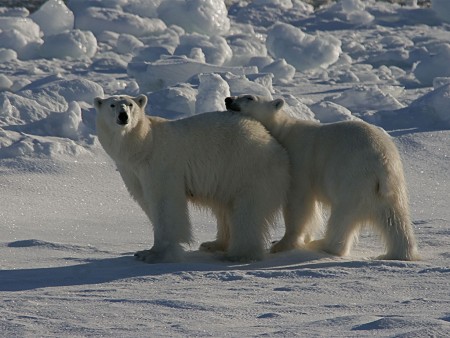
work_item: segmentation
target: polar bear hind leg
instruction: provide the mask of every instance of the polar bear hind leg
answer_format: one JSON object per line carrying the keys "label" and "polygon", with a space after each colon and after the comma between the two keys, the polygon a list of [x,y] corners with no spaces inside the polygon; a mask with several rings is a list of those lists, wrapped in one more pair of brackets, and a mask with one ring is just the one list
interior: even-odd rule
{"label": "polar bear hind leg", "polygon": [[359,230],[362,224],[358,214],[355,209],[350,210],[344,205],[336,205],[332,207],[330,216],[328,220],[325,235],[323,239],[310,242],[307,246],[312,249],[319,250],[338,256],[344,256],[348,255],[356,239],[357,239]]}
{"label": "polar bear hind leg", "polygon": [[291,188],[288,197],[286,205],[283,211],[286,229],[283,238],[279,241],[273,244],[270,251],[274,253],[296,249],[303,247],[306,243],[310,242],[313,238],[312,234],[313,230],[320,227],[321,219],[320,211],[316,202],[313,198],[311,193],[307,192],[303,189]]}
{"label": "polar bear hind leg", "polygon": [[232,210],[230,216],[230,243],[226,255],[227,259],[233,261],[245,262],[252,261],[261,260],[264,256],[269,236],[269,224],[273,222],[274,216],[277,210],[273,209],[274,203],[267,203],[270,199],[265,196],[260,195],[251,192],[247,194],[243,194],[234,201]]}
{"label": "polar bear hind leg", "polygon": [[200,247],[200,251],[211,252],[226,251],[228,247],[230,238],[230,228],[229,211],[225,208],[216,207],[218,208],[211,208],[217,220],[217,233],[216,240],[201,243]]}

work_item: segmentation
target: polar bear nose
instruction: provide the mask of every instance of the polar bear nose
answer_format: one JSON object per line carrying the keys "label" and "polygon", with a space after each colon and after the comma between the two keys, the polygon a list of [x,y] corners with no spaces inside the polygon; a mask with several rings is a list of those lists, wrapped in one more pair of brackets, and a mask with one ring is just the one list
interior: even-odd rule
{"label": "polar bear nose", "polygon": [[231,109],[231,106],[233,102],[233,99],[230,97],[226,97],[225,100],[225,104],[227,109]]}
{"label": "polar bear nose", "polygon": [[120,125],[126,125],[128,122],[129,118],[127,113],[123,111],[121,112],[120,112],[117,119],[117,123]]}
{"label": "polar bear nose", "polygon": [[240,111],[240,107],[238,105],[234,105],[234,99],[232,97],[228,97],[226,98],[225,99],[225,105],[227,110],[229,110]]}

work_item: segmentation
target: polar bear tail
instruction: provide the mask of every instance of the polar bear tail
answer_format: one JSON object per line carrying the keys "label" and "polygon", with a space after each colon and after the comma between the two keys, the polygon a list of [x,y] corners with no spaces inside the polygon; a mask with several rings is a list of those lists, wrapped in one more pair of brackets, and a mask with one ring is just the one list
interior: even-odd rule
{"label": "polar bear tail", "polygon": [[381,228],[381,233],[387,248],[387,254],[379,258],[385,259],[408,260],[415,260],[419,259],[417,251],[417,247],[409,214],[408,195],[401,162],[399,161],[392,161],[383,169],[384,174],[379,177],[378,192],[380,200],[380,210],[378,210],[378,223]]}

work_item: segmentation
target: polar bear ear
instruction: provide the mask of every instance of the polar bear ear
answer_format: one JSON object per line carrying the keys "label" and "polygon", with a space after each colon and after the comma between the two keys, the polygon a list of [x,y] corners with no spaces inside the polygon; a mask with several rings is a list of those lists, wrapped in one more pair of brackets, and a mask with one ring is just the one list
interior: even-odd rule
{"label": "polar bear ear", "polygon": [[148,99],[146,95],[142,94],[141,94],[134,98],[134,101],[138,104],[141,109],[144,109],[147,103]]}
{"label": "polar bear ear", "polygon": [[103,99],[99,97],[96,97],[94,100],[94,107],[97,109],[99,109],[103,101]]}
{"label": "polar bear ear", "polygon": [[285,101],[281,98],[277,99],[276,99],[272,101],[272,103],[273,107],[277,110],[280,110],[284,105]]}

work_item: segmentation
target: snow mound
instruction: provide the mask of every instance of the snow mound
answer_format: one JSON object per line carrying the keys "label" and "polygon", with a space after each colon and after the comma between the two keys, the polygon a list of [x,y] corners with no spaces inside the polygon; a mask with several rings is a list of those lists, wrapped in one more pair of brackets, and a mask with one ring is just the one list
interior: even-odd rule
{"label": "snow mound", "polygon": [[155,115],[171,119],[191,116],[195,114],[196,108],[196,100],[198,92],[197,89],[190,85],[182,82],[181,84],[150,93],[148,95],[149,104],[147,105],[146,112],[150,115]]}
{"label": "snow mound", "polygon": [[16,94],[8,92],[0,93],[0,126],[19,125],[39,120],[45,117],[50,113],[50,109],[40,104],[33,99],[26,98]]}
{"label": "snow mound", "polygon": [[372,114],[362,116],[362,118],[372,123],[379,125],[388,130],[403,129],[417,129],[422,130],[433,129],[441,130],[450,129],[450,84],[444,84],[412,102],[408,107],[401,109],[390,111],[382,111]]}
{"label": "snow mound", "polygon": [[128,65],[128,74],[135,78],[142,92],[147,92],[157,90],[180,83],[187,82],[193,76],[202,73],[211,73],[230,72],[239,75],[256,72],[256,67],[222,67],[200,62],[184,57],[171,57],[152,62],[130,62]]}
{"label": "snow mound", "polygon": [[25,90],[21,91],[20,94],[25,97],[33,100],[43,106],[54,111],[64,111],[68,109],[68,102],[74,101],[92,104],[93,98],[104,95],[103,88],[95,82],[81,78],[70,80],[58,79],[42,85],[39,83],[28,85]]}
{"label": "snow mound", "polygon": [[216,74],[199,74],[199,81],[198,94],[196,98],[196,103],[195,110],[196,114],[201,113],[215,111],[222,111],[226,110],[225,103],[225,98],[230,96],[230,89],[228,84],[220,75]]}
{"label": "snow mound", "polygon": [[269,97],[270,98],[272,97],[271,93],[272,87],[272,75],[263,75],[257,74],[253,76],[255,74],[241,75],[237,75],[230,72],[223,74],[223,78],[228,84],[230,88],[230,93],[234,96],[242,94],[250,94]]}
{"label": "snow mound", "polygon": [[313,112],[315,114],[315,118],[319,120],[322,123],[332,123],[342,121],[358,120],[360,119],[352,115],[351,111],[344,107],[335,103],[328,101],[321,101],[309,106],[309,107]]}
{"label": "snow mound", "polygon": [[389,93],[385,93],[377,85],[369,86],[364,86],[354,86],[353,88],[346,90],[339,95],[326,98],[327,100],[342,106],[348,109],[354,113],[364,113],[368,111],[393,110],[403,108],[403,105],[393,96]]}
{"label": "snow mound", "polygon": [[41,33],[39,26],[34,21],[29,18],[15,17],[0,17],[0,47],[6,49],[10,49],[15,51],[20,59],[26,60],[35,58],[37,55],[37,51],[42,41],[40,37]]}
{"label": "snow mound", "polygon": [[[220,66],[229,62],[232,56],[232,51],[224,38],[216,35],[211,37],[195,33],[193,34],[187,34],[180,37],[180,42],[174,53],[176,55],[180,55],[191,56],[192,52],[195,48],[200,49],[204,56],[196,59],[203,59],[207,63]],[[197,52],[201,52],[198,49]]]}
{"label": "snow mound", "polygon": [[335,21],[342,21],[342,22],[357,26],[362,25],[367,25],[373,22],[374,16],[365,10],[366,7],[362,0],[341,0],[326,8],[318,14],[321,19],[326,18]]}
{"label": "snow mound", "polygon": [[74,15],[72,11],[66,6],[62,0],[48,0],[34,13],[29,17],[38,24],[45,35],[59,34],[66,30],[71,30],[74,26]]}
{"label": "snow mound", "polygon": [[277,83],[288,83],[294,78],[296,70],[293,66],[288,64],[285,59],[278,59],[264,67],[261,70],[262,73],[272,73]]}
{"label": "snow mound", "polygon": [[156,18],[143,18],[137,15],[124,12],[118,9],[110,8],[91,7],[81,12],[75,19],[75,27],[82,30],[90,31],[96,35],[99,35],[106,30],[118,33],[124,33],[136,36],[141,36],[159,33],[166,29],[164,22]]}
{"label": "snow mound", "polygon": [[266,42],[267,48],[270,54],[276,58],[284,58],[287,62],[295,67],[299,71],[304,71],[321,67],[326,68],[337,61],[341,52],[341,41],[331,35],[321,34],[313,36],[305,33],[299,29],[289,24],[279,23],[269,29]]}
{"label": "snow mound", "polygon": [[17,52],[11,49],[0,48],[0,62],[4,63],[7,62],[18,59],[17,58]]}
{"label": "snow mound", "polygon": [[244,23],[249,23],[256,26],[268,27],[278,22],[284,22],[297,21],[302,18],[306,17],[314,12],[314,8],[313,6],[302,1],[296,0],[257,0],[255,1],[237,1],[232,4],[230,8],[230,15],[232,15],[237,22]]}
{"label": "snow mound", "polygon": [[32,158],[56,158],[60,159],[66,157],[71,158],[89,153],[84,147],[69,139],[65,138],[59,138],[35,136],[11,131],[3,131],[0,127],[0,159],[9,158],[27,157]]}
{"label": "snow mound", "polygon": [[85,57],[91,58],[97,53],[97,40],[91,31],[83,31],[76,29],[44,37],[44,42],[40,48],[39,53],[44,58],[57,58],[61,59],[69,57],[72,58],[77,59]]}
{"label": "snow mound", "polygon": [[306,120],[317,121],[314,114],[308,106],[299,99],[291,95],[286,95],[284,98],[285,101],[284,112],[290,116],[300,120]]}
{"label": "snow mound", "polygon": [[194,32],[211,36],[218,35],[224,35],[230,30],[230,22],[227,9],[223,0],[172,0],[170,1],[163,1],[158,8],[157,12],[159,18],[163,20],[167,25],[177,25],[181,27],[188,33],[194,33]]}
{"label": "snow mound", "polygon": [[254,31],[253,27],[245,25],[245,27],[242,27],[242,32],[241,32],[227,36],[227,41],[232,51],[232,58],[229,65],[236,66],[240,66],[248,64],[251,59],[258,56],[265,57],[267,56],[267,49],[264,43],[258,36]]}
{"label": "snow mound", "polygon": [[20,126],[16,126],[4,127],[6,129],[37,136],[51,136],[75,140],[79,140],[83,135],[85,127],[82,121],[81,109],[78,103],[74,101],[69,103],[68,111],[64,112],[54,112],[45,117],[40,120]]}
{"label": "snow mound", "polygon": [[435,77],[443,77],[450,76],[450,66],[449,62],[450,58],[450,44],[445,43],[440,45],[436,47],[436,53],[425,55],[418,64],[414,71],[414,75],[420,82],[424,86],[431,86]]}

